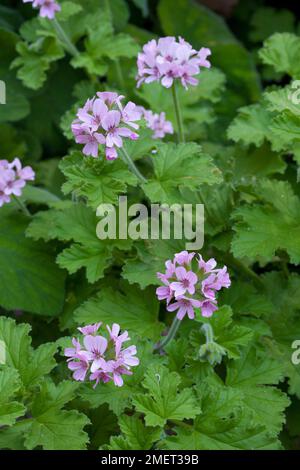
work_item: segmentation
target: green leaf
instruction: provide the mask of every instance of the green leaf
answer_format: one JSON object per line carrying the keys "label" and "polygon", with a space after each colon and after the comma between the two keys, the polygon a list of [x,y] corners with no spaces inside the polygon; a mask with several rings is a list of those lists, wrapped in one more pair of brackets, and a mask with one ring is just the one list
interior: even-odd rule
{"label": "green leaf", "polygon": [[3,426],[7,425],[9,426],[13,425],[16,421],[16,419],[24,415],[26,410],[23,404],[14,401],[14,398],[21,386],[21,383],[17,371],[13,369],[9,368],[5,368],[0,371],[0,425]]}
{"label": "green leaf", "polygon": [[148,371],[143,382],[143,386],[148,392],[135,395],[133,403],[138,411],[145,414],[145,421],[147,426],[164,426],[168,420],[180,420],[194,418],[197,414],[201,413],[200,407],[197,403],[192,390],[186,388],[178,392],[178,387],[181,381],[180,376],[175,372],[169,372],[167,368],[163,366],[151,366]]}
{"label": "green leaf", "polygon": [[162,144],[158,146],[158,151],[152,159],[154,167],[155,176],[142,186],[146,194],[152,202],[175,203],[181,200],[179,192],[179,188],[186,187],[192,189],[196,189],[203,183],[212,184],[221,182],[221,172],[213,165],[212,160],[208,155],[201,153],[201,147],[194,143],[175,145],[176,144]]}
{"label": "green leaf", "polygon": [[0,105],[0,122],[12,122],[20,120],[26,117],[30,111],[30,105],[24,88],[20,82],[16,77],[13,71],[9,70],[10,64],[15,57],[15,47],[19,37],[13,32],[0,28],[0,75],[1,79],[5,84],[5,106]]}
{"label": "green leaf", "polygon": [[135,283],[140,285],[142,289],[150,285],[159,285],[160,283],[157,277],[157,272],[163,272],[164,270],[165,261],[172,258],[174,254],[183,250],[184,246],[183,242],[178,240],[147,240],[143,242],[138,242],[134,245],[137,251],[137,257],[134,259],[128,259],[123,267],[122,276],[131,284]]}
{"label": "green leaf", "polygon": [[61,10],[56,14],[58,22],[64,22],[74,15],[83,11],[83,7],[80,5],[71,1],[64,1],[61,5]]}
{"label": "green leaf", "polygon": [[190,450],[194,449],[203,450],[232,450],[277,449],[281,447],[273,434],[269,432],[262,426],[258,426],[252,423],[249,419],[249,415],[243,411],[243,396],[240,391],[221,385],[207,383],[203,381],[198,391],[203,414],[197,417],[193,426],[179,427],[175,428],[176,436],[168,437],[163,441],[161,441],[160,447],[164,449],[181,450]]}
{"label": "green leaf", "polygon": [[253,348],[245,351],[241,359],[229,365],[227,373],[226,383],[244,393],[244,407],[252,412],[252,419],[258,424],[265,425],[268,429],[277,433],[281,430],[282,424],[285,422],[284,411],[290,402],[287,395],[274,387],[266,387],[262,385],[276,384],[283,379],[284,371],[282,362],[274,358],[259,354],[258,355]]}
{"label": "green leaf", "polygon": [[125,33],[114,34],[110,16],[108,12],[101,10],[94,14],[89,16],[87,27],[87,37],[84,42],[85,48],[85,52],[80,54],[72,59],[71,63],[75,68],[80,67],[85,67],[90,74],[105,75],[108,69],[107,64],[108,59],[111,60],[117,60],[122,57],[130,58],[136,56],[138,52],[138,47],[133,38]]}
{"label": "green leaf", "polygon": [[31,338],[29,337],[30,327],[28,324],[24,324],[16,325],[15,321],[9,318],[4,317],[0,317],[0,340],[4,342],[6,355],[6,365],[16,370],[19,374],[21,381],[25,387],[30,387],[36,385],[44,375],[48,373],[55,367],[56,363],[53,357],[56,352],[57,348],[55,343],[46,343],[40,346],[35,351],[31,346]]}
{"label": "green leaf", "polygon": [[285,422],[285,409],[290,405],[290,401],[287,395],[280,390],[274,387],[250,387],[252,386],[243,388],[245,403],[245,407],[250,409],[252,413],[252,419],[258,424],[266,426],[267,429],[278,434],[282,429],[282,427]]}
{"label": "green leaf", "polygon": [[75,319],[79,325],[89,324],[101,321],[108,324],[120,321],[122,318],[122,329],[127,329],[131,332],[156,341],[159,337],[163,326],[158,320],[159,303],[153,293],[150,289],[142,294],[137,287],[124,286],[124,293],[110,288],[103,288],[96,297],[90,299],[81,306],[75,312]]}
{"label": "green leaf", "polygon": [[22,199],[29,202],[30,203],[40,204],[44,204],[50,206],[54,203],[59,201],[60,199],[55,195],[51,193],[45,189],[33,186],[26,185],[22,192]]}
{"label": "green leaf", "polygon": [[122,434],[121,436],[113,436],[110,441],[109,449],[114,450],[149,450],[155,442],[159,440],[161,433],[161,428],[152,428],[146,427],[140,419],[136,416],[131,417],[124,415],[119,418],[119,424]]}
{"label": "green leaf", "polygon": [[63,159],[60,165],[61,170],[67,178],[67,182],[63,186],[62,190],[66,194],[73,192],[79,196],[86,197],[88,205],[95,209],[102,203],[113,203],[117,202],[119,194],[125,193],[128,185],[136,185],[137,181],[136,177],[126,168],[125,164],[121,161],[108,162],[101,158],[98,159],[83,157],[80,152],[74,152],[70,156]]}
{"label": "green leaf", "polygon": [[274,67],[275,72],[286,73],[295,78],[299,78],[300,68],[298,59],[300,52],[300,38],[293,34],[289,33],[281,33],[277,32],[267,39],[264,43],[264,47],[259,52],[259,56],[263,63]]}
{"label": "green leaf", "polygon": [[38,446],[42,446],[44,450],[84,450],[88,441],[88,436],[83,429],[89,422],[88,418],[84,415],[74,410],[69,411],[61,410],[62,406],[74,397],[74,392],[78,385],[70,382],[61,382],[57,387],[51,382],[46,381],[40,391],[35,398],[31,409],[32,415],[32,421],[29,429],[27,430],[25,438],[25,445],[27,449],[33,449]]}
{"label": "green leaf", "polygon": [[226,384],[232,387],[246,388],[252,386],[276,384],[282,380],[284,376],[283,368],[281,363],[266,354],[258,354],[254,348],[248,348],[240,359],[231,363],[228,368],[226,382]]}
{"label": "green leaf", "polygon": [[240,426],[230,422],[224,423],[221,422],[218,428],[213,432],[206,433],[201,428],[201,424],[198,425],[196,420],[195,428],[188,429],[176,428],[176,436],[166,438],[161,444],[161,448],[167,450],[256,450],[278,450],[282,448],[280,442],[271,434],[266,431],[264,427],[247,426],[247,423]]}
{"label": "green leaf", "polygon": [[34,90],[40,89],[46,80],[46,73],[49,69],[52,62],[56,61],[64,57],[64,52],[62,48],[53,37],[44,37],[29,45],[25,42],[19,42],[16,47],[19,56],[13,61],[11,65],[13,68],[18,67],[17,77],[23,82],[25,86]]}
{"label": "green leaf", "polygon": [[234,229],[236,232],[232,242],[232,251],[236,257],[242,257],[246,256],[252,258],[259,256],[266,260],[271,260],[275,254],[276,250],[282,249],[287,251],[291,259],[292,263],[296,264],[300,262],[300,236],[299,227],[296,221],[299,217],[300,211],[300,200],[294,193],[288,182],[263,180],[256,190],[260,196],[267,204],[263,206],[259,205],[253,205],[252,207],[244,206],[236,210],[235,215],[240,221],[235,225]]}
{"label": "green leaf", "polygon": [[268,129],[271,120],[270,115],[263,105],[259,103],[260,104],[255,104],[245,107],[240,108],[238,116],[233,121],[228,129],[228,138],[233,140],[236,142],[242,142],[247,145],[252,144],[260,147],[268,135]]}
{"label": "green leaf", "polygon": [[53,316],[59,313],[62,307],[64,299],[64,274],[55,264],[48,248],[42,243],[37,243],[25,238],[24,234],[28,221],[14,213],[9,216],[1,216],[0,223],[0,262],[5,275],[1,282],[0,291],[0,305],[9,310],[20,309],[35,313],[40,315]]}
{"label": "green leaf", "polygon": [[38,213],[28,228],[27,235],[35,239],[43,238],[47,240],[57,239],[63,241],[70,241],[74,242],[69,248],[65,248],[63,252],[57,256],[57,261],[62,268],[66,268],[71,274],[76,272],[83,267],[86,268],[87,279],[91,284],[104,276],[104,271],[111,263],[113,259],[113,251],[117,248],[120,250],[130,250],[132,240],[101,240],[96,236],[97,219],[92,210],[81,203],[73,204],[69,201],[61,204],[57,205],[58,209],[54,209]]}

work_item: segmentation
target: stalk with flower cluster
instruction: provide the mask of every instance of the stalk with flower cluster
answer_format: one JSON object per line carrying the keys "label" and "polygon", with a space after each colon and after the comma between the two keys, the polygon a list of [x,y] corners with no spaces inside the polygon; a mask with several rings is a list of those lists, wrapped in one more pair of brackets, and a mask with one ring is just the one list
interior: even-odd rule
{"label": "stalk with flower cluster", "polygon": [[200,73],[201,67],[210,68],[210,62],[206,59],[211,53],[210,49],[206,48],[202,48],[198,51],[194,49],[187,41],[180,37],[178,41],[173,37],[161,38],[157,41],[153,39],[143,46],[143,51],[138,56],[137,66],[138,64],[137,84],[138,88],[142,83],[150,83],[156,81],[166,88],[172,88],[173,99],[178,131],[179,141],[184,142],[185,141],[182,115],[178,95],[178,82],[187,90],[189,85],[195,86],[199,84],[196,76]]}
{"label": "stalk with flower cluster", "polygon": [[217,263],[213,258],[205,262],[200,254],[197,257],[195,252],[189,253],[186,250],[176,254],[173,260],[169,260],[165,262],[166,269],[165,273],[157,273],[158,278],[164,285],[157,288],[156,293],[158,300],[162,301],[166,301],[168,313],[178,311],[167,336],[157,347],[160,349],[168,344],[174,337],[182,320],[186,315],[191,320],[195,318],[195,310],[200,310],[202,317],[211,317],[218,308],[217,305],[216,293],[224,287],[228,288],[231,284],[229,275],[226,266],[220,269],[216,268]]}
{"label": "stalk with flower cluster", "polygon": [[96,96],[91,99],[88,99],[84,106],[78,110],[77,117],[72,124],[72,130],[76,143],[84,144],[83,151],[84,155],[97,158],[99,154],[99,146],[102,146],[107,160],[116,160],[120,154],[134,173],[142,183],[146,183],[146,178],[141,174],[131,159],[123,145],[123,139],[136,140],[139,136],[135,131],[139,129],[137,122],[141,119],[141,112],[133,102],[128,102],[124,107],[122,103],[124,96],[112,92],[98,92]]}

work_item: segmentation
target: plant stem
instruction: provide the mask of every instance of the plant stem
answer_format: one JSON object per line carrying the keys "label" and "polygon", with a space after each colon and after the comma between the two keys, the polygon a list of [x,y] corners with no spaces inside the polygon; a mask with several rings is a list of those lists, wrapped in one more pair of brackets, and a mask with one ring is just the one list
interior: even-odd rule
{"label": "plant stem", "polygon": [[155,346],[154,350],[160,350],[164,348],[175,336],[180,325],[181,321],[175,316],[174,318],[171,326],[166,337],[160,342]]}
{"label": "plant stem", "polygon": [[32,217],[32,215],[29,211],[25,205],[19,198],[14,195],[12,195],[14,200],[15,200],[18,205],[24,214],[28,217]]}
{"label": "plant stem", "polygon": [[201,328],[201,329],[204,333],[206,338],[206,343],[212,343],[214,340],[214,336],[212,326],[208,323],[204,323]]}
{"label": "plant stem", "polygon": [[123,74],[122,69],[120,63],[121,62],[117,59],[115,60],[114,61],[116,70],[119,83],[121,89],[124,90],[125,88],[125,83]]}
{"label": "plant stem", "polygon": [[177,122],[178,132],[178,141],[184,143],[185,139],[183,127],[183,123],[180,105],[178,96],[178,92],[176,80],[174,80],[172,87],[173,100]]}
{"label": "plant stem", "polygon": [[130,169],[138,178],[142,183],[147,183],[147,179],[142,175],[136,166],[127,152],[124,147],[120,149],[120,151],[124,161],[125,161]]}
{"label": "plant stem", "polygon": [[64,44],[66,49],[69,53],[75,57],[79,55],[79,51],[71,41],[61,25],[55,17],[52,21],[55,28],[58,34],[58,35]]}

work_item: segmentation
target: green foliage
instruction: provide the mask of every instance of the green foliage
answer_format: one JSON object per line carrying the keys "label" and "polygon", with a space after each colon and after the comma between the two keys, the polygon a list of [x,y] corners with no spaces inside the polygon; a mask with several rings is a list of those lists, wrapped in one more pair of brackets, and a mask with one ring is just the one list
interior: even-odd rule
{"label": "green foliage", "polygon": [[137,181],[135,177],[120,160],[115,164],[102,159],[84,158],[80,152],[75,152],[63,159],[60,165],[60,169],[64,174],[67,180],[62,189],[65,194],[69,194],[70,192],[74,192],[76,196],[82,196],[87,198],[88,205],[95,209],[102,203],[115,203],[118,199],[118,195],[124,193],[128,185],[135,185]]}
{"label": "green foliage", "polygon": [[169,373],[167,369],[162,366],[157,367],[151,367],[146,374],[143,385],[147,392],[138,394],[134,397],[133,404],[137,410],[145,415],[145,422],[147,426],[158,426],[163,427],[167,420],[180,420],[193,418],[202,411],[196,401],[192,390],[186,388],[178,392],[178,387],[180,383],[180,378],[177,373],[173,372]]}
{"label": "green foliage", "polygon": [[15,213],[5,216],[1,216],[0,223],[0,237],[1,243],[0,252],[1,268],[5,274],[0,286],[0,305],[7,310],[22,309],[42,315],[52,316],[57,314],[61,311],[64,299],[64,273],[57,268],[47,247],[43,244],[34,243],[30,240],[25,238],[24,232],[28,222],[24,217]]}
{"label": "green foliage", "polygon": [[[61,6],[55,21],[39,17],[37,8],[8,0],[0,8],[0,85],[6,84],[6,105],[0,104],[0,160],[21,158],[23,166],[31,165],[36,173],[35,182],[27,182],[21,196],[0,208],[0,448],[16,450],[259,450],[299,448],[300,370],[298,344],[300,337],[300,228],[300,167],[300,49],[299,26],[292,11],[266,6],[266,2],[237,2],[229,21],[195,0],[110,0],[58,0]],[[232,286],[217,293],[218,310],[208,319],[197,309],[195,320],[183,319],[174,339],[158,352],[158,344],[169,330],[175,314],[157,299],[156,288],[162,284],[157,274],[165,271],[165,262],[186,248],[186,239],[176,239],[171,218],[169,239],[119,239],[119,197],[127,195],[128,206],[143,203],[149,210],[146,221],[151,225],[150,204],[204,204],[205,222],[204,246],[198,251],[205,260],[216,258],[218,267],[227,266]],[[113,91],[155,113],[164,113],[175,131],[158,140],[142,120],[136,140],[124,139],[124,148],[148,182],[142,183],[121,156],[113,162],[105,159],[103,144],[99,148],[99,158],[84,157],[81,145],[75,143],[71,127],[78,110],[99,91]],[[122,387],[109,383],[75,382],[63,352],[74,338],[82,339],[77,328],[102,321],[102,330],[116,322],[132,339],[127,343],[136,345],[139,364],[126,376]],[[136,58],[146,41],[163,36],[183,37],[197,50],[203,47],[211,48],[211,69],[201,68],[198,86],[177,87],[185,139],[181,141],[172,91],[155,82],[136,87]],[[100,204],[116,208],[116,239],[99,239]],[[0,204],[3,180],[0,168]],[[23,204],[31,214],[21,214]]]}
{"label": "green foliage", "polygon": [[201,153],[201,147],[195,144],[192,143],[188,144],[179,144],[177,147],[173,144],[163,144],[158,147],[158,151],[153,158],[153,162],[155,177],[142,186],[146,194],[152,202],[157,202],[173,204],[177,202],[180,198],[179,189],[186,187],[193,189],[197,189],[201,184],[206,183],[211,184],[220,182],[221,178],[219,170],[213,165],[210,157]]}

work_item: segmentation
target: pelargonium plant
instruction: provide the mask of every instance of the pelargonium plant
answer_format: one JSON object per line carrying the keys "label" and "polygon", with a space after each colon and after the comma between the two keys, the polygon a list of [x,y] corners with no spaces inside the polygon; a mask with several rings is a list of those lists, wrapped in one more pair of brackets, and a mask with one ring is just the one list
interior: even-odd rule
{"label": "pelargonium plant", "polygon": [[133,345],[126,347],[122,344],[130,340],[127,330],[120,334],[121,327],[117,324],[113,324],[111,328],[107,326],[108,336],[103,330],[99,335],[99,330],[102,324],[102,322],[95,324],[77,328],[83,335],[81,344],[80,339],[72,338],[73,348],[66,348],[64,353],[68,360],[68,367],[73,373],[73,378],[77,381],[82,382],[86,380],[95,381],[94,388],[101,382],[106,383],[112,380],[116,386],[121,387],[123,384],[123,375],[132,375],[131,367],[137,366],[140,360],[136,357],[137,351],[136,346]]}
{"label": "pelargonium plant", "polygon": [[[299,448],[299,426],[296,418],[300,402],[299,375],[300,353],[300,260],[299,135],[300,121],[298,92],[300,40],[293,13],[262,7],[265,1],[240,2],[229,24],[198,1],[64,0],[6,0],[0,36],[1,55],[0,100],[0,334],[0,449],[40,450],[217,450]],[[200,247],[199,221],[204,211],[205,226],[204,241]],[[161,215],[155,230],[155,210]],[[99,236],[99,228],[105,226],[105,237]],[[186,221],[186,207],[194,209]],[[274,31],[280,22],[282,33]]]}

